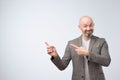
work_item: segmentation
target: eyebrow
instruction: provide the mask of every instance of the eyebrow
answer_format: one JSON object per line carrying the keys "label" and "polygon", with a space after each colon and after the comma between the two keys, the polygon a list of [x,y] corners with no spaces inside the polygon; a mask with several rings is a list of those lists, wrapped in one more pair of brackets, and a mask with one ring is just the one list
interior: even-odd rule
{"label": "eyebrow", "polygon": [[[93,25],[93,23],[89,24],[92,25]],[[88,24],[84,24],[82,25],[86,25]]]}

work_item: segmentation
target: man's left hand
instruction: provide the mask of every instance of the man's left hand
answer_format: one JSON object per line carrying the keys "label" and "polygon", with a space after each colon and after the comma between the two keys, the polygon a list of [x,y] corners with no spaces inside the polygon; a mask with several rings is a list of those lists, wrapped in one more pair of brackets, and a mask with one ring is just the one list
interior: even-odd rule
{"label": "man's left hand", "polygon": [[76,51],[78,55],[88,56],[89,55],[89,51],[82,47],[78,47],[78,46],[74,44],[69,44],[76,49],[74,50]]}

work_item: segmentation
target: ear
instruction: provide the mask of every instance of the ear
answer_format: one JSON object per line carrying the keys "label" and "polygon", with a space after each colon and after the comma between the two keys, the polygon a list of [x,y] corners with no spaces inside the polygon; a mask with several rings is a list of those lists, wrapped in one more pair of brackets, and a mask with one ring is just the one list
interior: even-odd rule
{"label": "ear", "polygon": [[78,25],[78,28],[80,28],[80,25]]}
{"label": "ear", "polygon": [[95,25],[95,23],[93,23],[93,28]]}
{"label": "ear", "polygon": [[81,27],[82,26],[78,25],[78,28],[81,29]]}

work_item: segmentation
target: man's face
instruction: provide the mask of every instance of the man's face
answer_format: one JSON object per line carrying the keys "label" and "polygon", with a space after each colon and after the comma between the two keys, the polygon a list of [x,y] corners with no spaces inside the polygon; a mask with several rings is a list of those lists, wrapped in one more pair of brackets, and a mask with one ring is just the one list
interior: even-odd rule
{"label": "man's face", "polygon": [[88,37],[90,37],[92,34],[94,30],[94,24],[92,20],[93,19],[91,19],[87,17],[86,17],[80,20],[79,28],[81,29],[81,30],[83,34],[83,36]]}

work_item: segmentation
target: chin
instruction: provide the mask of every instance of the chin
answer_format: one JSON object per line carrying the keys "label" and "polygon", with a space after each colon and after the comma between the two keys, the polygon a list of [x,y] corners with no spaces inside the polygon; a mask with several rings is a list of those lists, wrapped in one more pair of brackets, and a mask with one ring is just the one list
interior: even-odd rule
{"label": "chin", "polygon": [[93,35],[91,34],[85,34],[86,37],[91,37]]}

